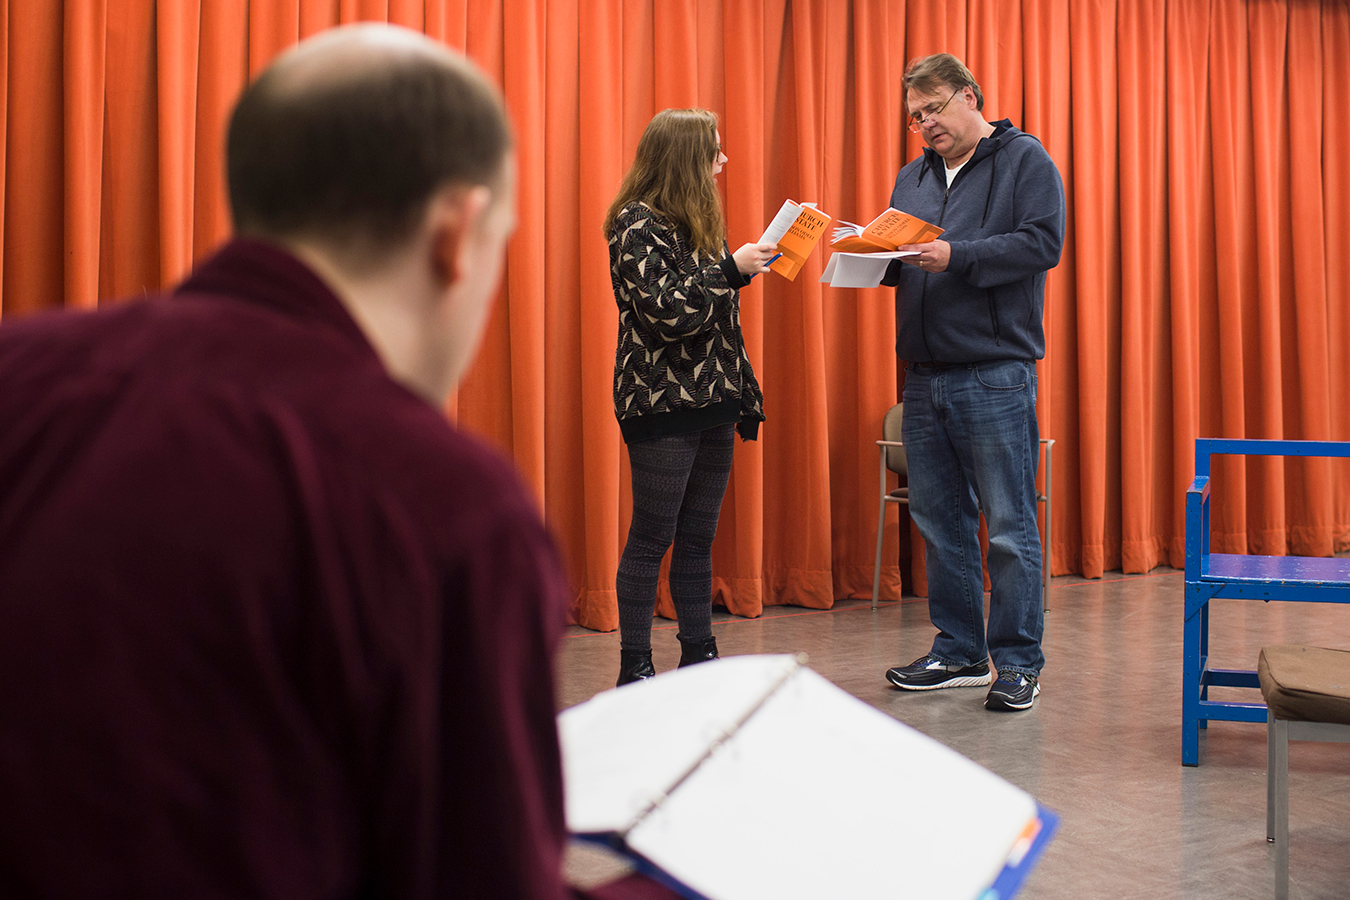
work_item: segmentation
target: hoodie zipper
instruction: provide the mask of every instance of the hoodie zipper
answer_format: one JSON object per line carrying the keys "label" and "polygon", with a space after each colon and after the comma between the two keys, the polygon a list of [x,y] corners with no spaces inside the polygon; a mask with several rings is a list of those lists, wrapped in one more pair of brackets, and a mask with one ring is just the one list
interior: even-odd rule
{"label": "hoodie zipper", "polygon": [[[986,301],[996,346],[1001,346],[1001,332],[997,309],[992,290],[986,289]],[[989,189],[981,222],[981,230],[985,226],[996,172],[996,156],[1000,148],[1001,140],[995,142],[994,151],[990,154],[992,171]],[[926,349],[931,360],[932,352],[927,340],[926,317],[926,287],[929,273],[925,272],[921,297],[921,328]],[[937,225],[942,228],[949,196],[955,180],[959,180],[963,170],[952,183],[948,184],[944,189],[943,201]],[[920,169],[920,180],[921,182],[924,169]]]}
{"label": "hoodie zipper", "polygon": [[[926,293],[929,273],[925,271],[922,286],[920,300],[920,324],[926,352],[930,360],[935,358],[928,341],[928,334],[926,324]],[[945,216],[945,212],[952,184],[947,184],[944,188],[943,200],[937,224],[941,228]],[[919,182],[921,182],[925,171],[929,166],[920,168]]]}

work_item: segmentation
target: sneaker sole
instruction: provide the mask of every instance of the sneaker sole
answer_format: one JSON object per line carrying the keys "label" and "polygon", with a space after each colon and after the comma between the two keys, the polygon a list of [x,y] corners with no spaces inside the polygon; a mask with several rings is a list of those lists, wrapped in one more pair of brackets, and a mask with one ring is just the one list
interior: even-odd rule
{"label": "sneaker sole", "polygon": [[910,682],[899,681],[891,677],[889,671],[885,677],[888,682],[895,687],[905,690],[918,691],[923,691],[959,687],[976,687],[990,685],[992,681],[992,673],[981,676],[967,676],[957,677],[934,684],[923,685]]}
{"label": "sneaker sole", "polygon": [[1024,703],[1020,704],[1014,703],[1002,698],[986,698],[985,705],[987,709],[999,711],[1022,711],[1032,707],[1035,699],[1040,693],[1039,685],[1034,687],[1031,698]]}

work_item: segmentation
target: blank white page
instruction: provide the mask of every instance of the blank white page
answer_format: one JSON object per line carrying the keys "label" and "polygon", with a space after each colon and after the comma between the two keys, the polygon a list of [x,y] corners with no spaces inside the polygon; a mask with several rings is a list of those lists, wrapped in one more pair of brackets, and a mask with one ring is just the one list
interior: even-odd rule
{"label": "blank white page", "polygon": [[948,898],[970,900],[980,897],[1003,869],[1011,849],[1038,814],[1034,798],[956,752],[849,695],[809,669],[799,669],[728,742],[626,837],[631,849],[712,900],[819,900],[823,898]]}
{"label": "blank white page", "polygon": [[692,666],[602,693],[558,715],[558,723],[564,771],[567,826],[574,834],[601,834],[621,831],[703,757],[799,663],[791,655],[739,656]]}

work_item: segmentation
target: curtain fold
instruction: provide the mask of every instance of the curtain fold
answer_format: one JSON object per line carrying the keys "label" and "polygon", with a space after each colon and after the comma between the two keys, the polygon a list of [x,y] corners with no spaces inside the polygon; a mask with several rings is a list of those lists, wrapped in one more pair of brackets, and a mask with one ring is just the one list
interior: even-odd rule
{"label": "curtain fold", "polygon": [[[631,514],[627,462],[612,411],[611,378],[617,317],[600,223],[649,118],[662,107],[699,105],[716,111],[729,161],[721,180],[732,248],[757,238],[784,198],[816,202],[834,218],[866,223],[886,206],[895,172],[923,146],[907,130],[899,80],[908,59],[945,49],[965,59],[982,85],[987,119],[1009,118],[1043,142],[1063,174],[1069,208],[1064,258],[1047,280],[1047,357],[1038,368],[1041,435],[1056,439],[1053,571],[1094,577],[1118,566],[1131,573],[1184,562],[1184,495],[1197,436],[1350,440],[1350,314],[1341,299],[1350,288],[1350,179],[1342,163],[1350,154],[1350,5],[1332,0],[1081,0],[360,0],[64,0],[0,0],[0,316],[14,319],[50,307],[84,308],[168,286],[229,234],[221,165],[228,110],[244,83],[295,41],[342,22],[394,21],[468,52],[502,87],[517,133],[520,223],[479,359],[446,411],[514,457],[557,535],[576,588],[573,620],[601,631],[617,627],[614,576]],[[870,595],[876,532],[876,438],[903,376],[894,355],[894,301],[888,289],[834,290],[818,283],[828,252],[817,251],[794,281],[762,275],[741,293],[746,349],[765,390],[767,420],[756,443],[739,443],[714,550],[714,596],[732,612],[750,617],[777,603],[827,609],[839,598]],[[1341,460],[1216,459],[1213,549],[1322,555],[1350,548],[1350,466]],[[898,595],[902,518],[884,531],[883,598]],[[908,583],[925,590],[921,543],[913,534]],[[658,609],[673,614],[664,586]]]}
{"label": "curtain fold", "polygon": [[[1283,431],[1323,440],[1330,438],[1332,417],[1327,381],[1332,350],[1328,340],[1327,258],[1322,236],[1327,230],[1321,168],[1301,164],[1307,149],[1321,150],[1325,125],[1322,114],[1323,70],[1319,9],[1308,4],[1290,7],[1286,40],[1289,124],[1276,130],[1289,175],[1289,232],[1287,265],[1293,300],[1280,359],[1297,358],[1301,363],[1288,374],[1291,389],[1285,393]],[[1291,549],[1297,554],[1325,556],[1333,553],[1331,496],[1323,489],[1332,479],[1331,460],[1310,458],[1292,465],[1291,491],[1295,494],[1294,503],[1286,507],[1285,523]],[[1308,48],[1290,54],[1288,48]],[[1313,110],[1313,116],[1305,118],[1305,110]]]}
{"label": "curtain fold", "polygon": [[[722,118],[720,130],[729,159],[721,183],[726,186],[734,178],[740,189],[727,192],[728,239],[734,248],[748,240],[757,240],[761,232],[754,232],[754,226],[762,220],[764,208],[772,202],[765,192],[764,164],[773,145],[766,134],[765,98],[770,87],[763,76],[770,30],[765,17],[772,4],[744,3],[725,6],[722,29],[733,49],[723,55],[724,72],[723,106],[717,107]],[[764,557],[764,467],[763,442],[737,442],[729,487],[724,499],[714,551],[714,593],[730,612],[747,616],[759,615],[766,600],[762,561]],[[764,329],[766,306],[764,293],[745,291],[741,308],[743,337],[758,378],[764,378]],[[631,161],[630,143],[625,148],[620,170]],[[628,511],[620,518],[620,539],[624,537]]]}
{"label": "curtain fold", "polygon": [[[6,184],[8,180],[7,165],[7,149],[9,131],[8,126],[10,105],[8,101],[10,82],[8,73],[10,62],[10,19],[9,0],[0,0],[0,248],[4,248],[5,225],[8,215]],[[0,250],[0,300],[3,299],[4,273],[4,253]],[[0,315],[3,311],[3,303],[0,302]]]}
{"label": "curtain fold", "polygon": [[[599,226],[618,187],[628,129],[618,111],[624,110],[624,31],[621,23],[625,5],[621,0],[581,0],[578,16],[578,46],[586,50],[578,55],[578,84],[587,87],[577,95],[579,133],[588,136],[588,150],[576,157],[578,194],[575,216],[569,221],[577,236],[578,284],[572,307],[577,350],[575,390],[579,416],[572,418],[571,446],[579,448],[579,492],[548,503],[551,519],[562,540],[568,541],[568,558],[580,561],[576,618],[604,631],[618,627],[617,604],[613,574],[617,571],[623,533],[619,523],[621,457],[623,453],[610,393],[598,388],[611,380],[618,317],[610,286],[607,244]],[[555,481],[568,484],[568,472],[561,471]]]}
{"label": "curtain fold", "polygon": [[[1065,184],[1066,196],[1071,196],[1074,179],[1071,120],[1071,80],[1064,76],[1063,60],[1071,59],[1071,34],[1069,25],[1071,0],[1027,0],[1022,4],[1024,129],[1038,137],[1057,164]],[[1060,374],[1070,357],[1057,349],[1074,345],[1072,308],[1077,296],[1071,289],[1077,278],[1073,206],[1067,208],[1065,240],[1060,265],[1047,275],[1044,319],[1047,355],[1038,365],[1038,420],[1042,437],[1055,439],[1059,462],[1054,469],[1060,473],[1056,488],[1081,476],[1077,460],[1078,445],[1066,414],[1074,411],[1071,401],[1078,391],[1071,377]],[[1081,519],[1077,503],[1067,504],[1056,500],[1054,545],[1047,548],[1046,558],[1054,572],[1083,572],[1080,549]],[[1045,471],[1038,475],[1039,487],[1045,490]],[[1068,478],[1064,473],[1065,463],[1069,468]]]}
{"label": "curtain fold", "polygon": [[[1077,522],[1063,523],[1080,530],[1079,569],[1090,578],[1113,566],[1109,548],[1119,547],[1121,466],[1119,420],[1114,414],[1121,409],[1120,379],[1124,362],[1120,357],[1120,183],[1117,111],[1121,82],[1117,81],[1116,3],[1112,0],[1093,0],[1073,4],[1070,20],[1072,54],[1069,60],[1072,156],[1075,165],[1073,191],[1067,193],[1076,245],[1076,280],[1072,292],[1081,302],[1071,304],[1073,319],[1072,352],[1064,356],[1075,408],[1066,411],[1079,446],[1065,455],[1081,487]],[[1055,435],[1054,422],[1042,431],[1048,437]]]}
{"label": "curtain fold", "polygon": [[[207,255],[229,229],[229,211],[221,169],[228,116],[235,98],[245,82],[247,70],[245,34],[239,23],[244,20],[247,0],[199,0],[197,18],[184,26],[194,29],[190,39],[196,49],[196,58],[183,59],[181,64],[194,66],[198,74],[194,79],[196,88],[194,157],[192,161],[192,231],[191,258],[195,260]],[[202,35],[212,36],[202,41]]]}
{"label": "curtain fold", "polygon": [[71,305],[93,305],[98,295],[99,248],[101,195],[100,173],[103,156],[102,98],[105,82],[106,0],[91,0],[81,9],[66,8],[63,22],[64,40],[62,60],[64,114],[63,119],[63,219],[65,242],[64,279]]}
{"label": "curtain fold", "polygon": [[157,6],[155,57],[156,65],[157,130],[160,149],[158,232],[161,236],[160,282],[169,283],[191,266],[194,256],[195,163],[198,132],[197,112],[200,4],[197,0],[184,0],[178,3]]}
{"label": "curtain fold", "polygon": [[[1209,0],[1193,0],[1186,4],[1174,3],[1166,6],[1163,83],[1166,97],[1186,98],[1196,115],[1176,118],[1168,122],[1172,138],[1165,142],[1189,148],[1187,153],[1165,153],[1166,165],[1158,175],[1167,187],[1165,226],[1167,253],[1166,292],[1169,367],[1164,370],[1165,393],[1159,401],[1170,405],[1172,432],[1171,443],[1159,450],[1158,478],[1153,487],[1167,498],[1182,497],[1194,473],[1180,462],[1193,457],[1194,440],[1201,435],[1201,344],[1198,329],[1206,317],[1216,278],[1214,231],[1210,225],[1214,199],[1214,169],[1209,163],[1213,138],[1207,125],[1213,104],[1207,83],[1211,37]],[[1184,531],[1165,526],[1154,533],[1166,542],[1164,560],[1181,560],[1184,555]],[[1140,126],[1158,128],[1161,107],[1154,106]],[[1172,234],[1190,235],[1186,245],[1172,250]],[[1210,348],[1214,342],[1208,335],[1203,347]],[[1158,508],[1165,521],[1165,505]],[[1205,387],[1206,402],[1213,396]]]}
{"label": "curtain fold", "polygon": [[5,315],[27,313],[51,306],[93,306],[96,298],[65,295],[65,228],[64,113],[66,106],[62,91],[65,65],[62,5],[15,0],[6,8],[6,116],[3,292],[0,296],[0,311]]}
{"label": "curtain fold", "polygon": [[[1329,348],[1343,348],[1329,356],[1327,378],[1328,438],[1346,439],[1345,411],[1350,408],[1350,355],[1342,350],[1350,344],[1350,306],[1341,299],[1350,295],[1350,265],[1345,262],[1345,235],[1350,234],[1350,173],[1340,162],[1350,158],[1350,137],[1344,128],[1324,126],[1322,133],[1321,160],[1326,161],[1320,167],[1325,228],[1319,238],[1327,261],[1325,272],[1326,340]],[[1325,123],[1339,123],[1350,100],[1350,78],[1345,77],[1345,61],[1350,58],[1350,4],[1329,4],[1319,10],[1318,31],[1322,64],[1320,116]],[[1343,490],[1329,490],[1331,522],[1330,529],[1335,549],[1341,550],[1344,542],[1342,525],[1350,519],[1350,494]],[[1337,460],[1333,465],[1334,485],[1343,485],[1350,476],[1350,467]]]}

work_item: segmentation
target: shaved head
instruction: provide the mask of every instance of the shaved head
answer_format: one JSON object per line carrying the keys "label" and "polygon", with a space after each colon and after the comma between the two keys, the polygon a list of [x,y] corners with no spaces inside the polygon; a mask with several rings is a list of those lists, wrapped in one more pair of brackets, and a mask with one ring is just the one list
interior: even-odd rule
{"label": "shaved head", "polygon": [[243,94],[231,118],[227,146],[229,195],[237,233],[271,239],[316,241],[343,253],[354,264],[378,262],[410,238],[434,193],[449,185],[499,187],[512,139],[500,94],[467,58],[416,32],[390,25],[364,24],[333,29],[306,40],[278,58]]}

